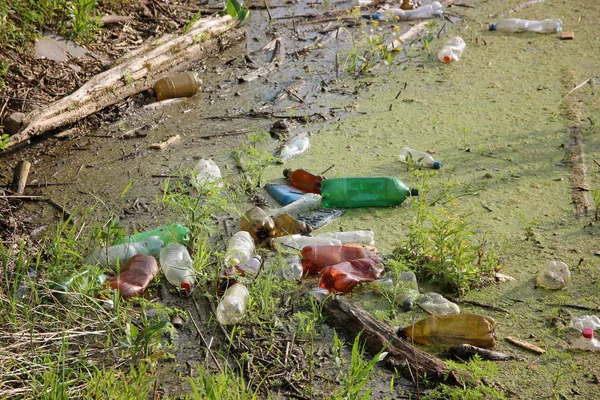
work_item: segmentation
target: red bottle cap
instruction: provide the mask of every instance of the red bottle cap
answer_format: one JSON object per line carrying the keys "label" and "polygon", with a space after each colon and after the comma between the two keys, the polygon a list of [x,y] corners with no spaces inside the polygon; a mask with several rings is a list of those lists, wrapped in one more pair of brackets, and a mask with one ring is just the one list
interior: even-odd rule
{"label": "red bottle cap", "polygon": [[185,281],[181,283],[181,288],[185,290],[186,291],[190,291],[191,289],[191,283],[189,281]]}
{"label": "red bottle cap", "polygon": [[592,329],[590,328],[584,328],[582,332],[584,338],[588,339],[592,339],[594,337],[594,333]]}

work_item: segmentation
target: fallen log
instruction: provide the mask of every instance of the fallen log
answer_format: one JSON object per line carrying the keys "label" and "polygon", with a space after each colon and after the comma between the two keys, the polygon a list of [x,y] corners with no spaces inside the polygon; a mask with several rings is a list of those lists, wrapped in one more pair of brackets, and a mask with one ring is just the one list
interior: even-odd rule
{"label": "fallen log", "polygon": [[353,338],[360,333],[366,349],[373,354],[376,354],[386,346],[387,355],[383,362],[390,368],[402,370],[409,379],[418,374],[420,382],[435,383],[443,383],[453,385],[461,384],[459,377],[454,371],[450,371],[445,362],[427,353],[416,348],[396,335],[392,327],[374,317],[369,313],[356,306],[352,305],[339,295],[335,295],[325,299],[323,306],[323,313],[328,319],[329,325]]}
{"label": "fallen log", "polygon": [[170,35],[148,44],[116,61],[116,66],[93,77],[75,92],[53,103],[31,112],[24,117],[21,131],[11,136],[6,146],[10,148],[32,137],[77,121],[106,107],[117,103],[133,95],[150,88],[156,80],[170,73],[183,71],[189,68],[192,63],[220,52],[245,38],[245,30],[239,29],[234,19],[229,16],[211,17],[200,19],[187,33],[177,37]]}

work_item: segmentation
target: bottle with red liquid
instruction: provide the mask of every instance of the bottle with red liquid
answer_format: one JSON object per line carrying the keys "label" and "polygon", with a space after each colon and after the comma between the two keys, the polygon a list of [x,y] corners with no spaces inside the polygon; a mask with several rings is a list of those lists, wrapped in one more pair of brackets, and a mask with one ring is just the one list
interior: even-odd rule
{"label": "bottle with red liquid", "polygon": [[357,284],[371,282],[379,278],[383,272],[383,268],[380,262],[370,258],[364,258],[355,260],[347,261],[325,267],[321,272],[321,277],[319,286],[330,291],[346,293],[351,291]]}
{"label": "bottle with red liquid", "polygon": [[141,254],[137,254],[128,260],[121,270],[119,275],[110,279],[108,283],[112,289],[118,289],[122,297],[126,300],[130,298],[140,296],[150,284],[159,271],[156,259],[154,257]]}
{"label": "bottle with red liquid", "polygon": [[321,183],[326,177],[319,175],[315,175],[303,169],[298,169],[294,170],[288,169],[283,170],[283,175],[289,179],[292,186],[297,188],[306,192],[318,194],[322,193],[321,192]]}
{"label": "bottle with red liquid", "polygon": [[217,284],[217,295],[223,295],[223,294],[227,288],[243,280],[252,280],[257,276],[262,264],[262,258],[258,255],[254,255],[246,261],[224,269],[220,272]]}
{"label": "bottle with red liquid", "polygon": [[275,222],[264,210],[259,207],[254,207],[246,212],[240,219],[240,230],[243,231],[249,232],[257,245],[263,245],[269,242],[275,235]]}
{"label": "bottle with red liquid", "polygon": [[384,261],[372,251],[362,247],[348,246],[327,245],[321,246],[311,245],[303,248],[301,253],[303,261],[302,265],[305,273],[317,273],[326,267],[348,261],[360,259],[371,259],[377,263],[381,263]]}

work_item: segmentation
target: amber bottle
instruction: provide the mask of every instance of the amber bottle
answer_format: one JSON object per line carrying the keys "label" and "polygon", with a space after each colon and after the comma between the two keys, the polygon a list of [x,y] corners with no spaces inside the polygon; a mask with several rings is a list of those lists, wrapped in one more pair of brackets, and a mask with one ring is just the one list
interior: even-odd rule
{"label": "amber bottle", "polygon": [[298,169],[294,170],[288,169],[283,170],[283,175],[289,179],[292,186],[297,188],[306,192],[318,194],[322,193],[321,192],[321,182],[326,178],[323,176],[313,174],[303,169]]}
{"label": "amber bottle", "polygon": [[362,283],[371,282],[379,278],[383,272],[382,265],[377,261],[371,258],[363,258],[339,263],[334,265],[330,265],[322,269],[319,286],[330,291],[346,293],[351,291],[357,284]]}
{"label": "amber bottle", "polygon": [[274,237],[298,234],[307,235],[311,233],[313,229],[312,226],[296,219],[288,214],[281,214],[276,216],[273,220],[275,224],[275,232]]}
{"label": "amber bottle", "polygon": [[303,261],[302,264],[305,273],[315,273],[319,272],[325,267],[347,261],[369,258],[379,263],[384,261],[373,252],[365,248],[361,247],[348,246],[328,245],[319,246],[311,245],[303,248],[301,253]]}
{"label": "amber bottle", "polygon": [[118,289],[122,298],[127,299],[141,295],[152,281],[159,271],[156,259],[154,257],[141,254],[137,254],[131,258],[121,269],[119,275],[110,279],[108,283],[112,289]]}
{"label": "amber bottle", "polygon": [[246,212],[240,219],[240,230],[243,231],[249,232],[257,246],[266,245],[275,235],[275,222],[264,210],[259,207],[254,207]]}
{"label": "amber bottle", "polygon": [[155,82],[153,87],[157,100],[160,101],[167,99],[183,97],[190,97],[198,93],[201,84],[201,80],[198,77],[197,73],[191,72],[183,72],[181,73],[164,77]]}

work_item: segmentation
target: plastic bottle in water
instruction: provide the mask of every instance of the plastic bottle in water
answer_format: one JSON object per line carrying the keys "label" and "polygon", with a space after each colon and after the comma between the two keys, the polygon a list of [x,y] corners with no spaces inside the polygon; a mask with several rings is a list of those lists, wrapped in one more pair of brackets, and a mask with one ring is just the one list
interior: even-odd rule
{"label": "plastic bottle in water", "polygon": [[196,94],[199,90],[202,83],[197,73],[193,72],[183,72],[181,73],[165,77],[158,80],[153,87],[157,100],[160,101],[167,99],[183,97],[190,97]]}
{"label": "plastic bottle in water", "polygon": [[378,13],[373,14],[372,17],[375,20],[393,21],[398,20],[404,20],[425,19],[443,16],[442,5],[438,1],[411,10],[404,10],[400,8],[389,8],[388,10]]}
{"label": "plastic bottle in water", "polygon": [[421,151],[417,150],[407,147],[403,147],[399,153],[399,158],[400,162],[407,164],[415,165],[421,167],[426,167],[435,169],[439,169],[442,165],[441,162],[435,160],[432,155],[426,152]]}
{"label": "plastic bottle in water", "polygon": [[193,169],[191,180],[191,184],[198,190],[202,189],[205,185],[210,184],[214,185],[216,187],[223,187],[222,177],[221,172],[217,164],[211,159],[206,159],[202,158],[204,159],[200,159]]}
{"label": "plastic bottle in water", "polygon": [[120,270],[119,275],[110,279],[108,283],[112,289],[118,289],[121,296],[125,299],[127,299],[141,295],[149,285],[158,273],[159,269],[155,258],[147,255],[139,254],[132,257]]}
{"label": "plastic bottle in water", "polygon": [[394,177],[350,177],[346,178],[333,178],[322,181],[322,194],[323,198],[322,203],[323,207],[344,208],[367,207],[390,207],[400,205],[407,197],[418,195],[418,191],[407,187],[402,181]]}
{"label": "plastic bottle in water", "polygon": [[183,225],[179,224],[173,224],[161,227],[129,236],[125,236],[116,241],[114,245],[125,243],[141,242],[151,236],[157,236],[162,240],[165,245],[171,242],[177,242],[185,244],[189,243],[189,229]]}
{"label": "plastic bottle in water", "polygon": [[575,340],[573,344],[574,348],[587,351],[600,351],[600,342],[594,338],[594,331],[590,328],[584,328],[582,332],[582,336]]}
{"label": "plastic bottle in water", "polygon": [[359,259],[372,259],[378,263],[384,262],[379,256],[370,250],[362,247],[346,246],[306,246],[301,250],[303,270],[307,273],[318,273],[325,267],[343,262]]}
{"label": "plastic bottle in water", "polygon": [[84,261],[85,264],[92,265],[97,265],[113,267],[116,266],[117,259],[122,266],[132,257],[137,254],[141,254],[150,255],[154,257],[158,256],[163,245],[163,241],[157,236],[151,236],[146,239],[139,242],[125,243],[95,250]]}
{"label": "plastic bottle in water", "polygon": [[432,292],[426,292],[421,295],[418,300],[418,305],[426,311],[431,314],[436,315],[445,315],[460,314],[460,309],[458,305],[449,301],[439,294]]}
{"label": "plastic bottle in water", "polygon": [[295,217],[303,213],[314,210],[321,207],[322,201],[322,196],[317,194],[311,193],[307,193],[301,197],[297,200],[283,207],[269,210],[269,215],[276,216],[282,214],[288,214]]}
{"label": "plastic bottle in water", "polygon": [[527,32],[525,31],[540,33],[557,33],[561,31],[562,20],[558,19],[532,20],[519,19],[517,18],[508,18],[510,19],[505,19],[497,23],[494,23],[489,26],[489,30],[515,33],[520,32]]}
{"label": "plastic bottle in water", "polygon": [[573,318],[570,322],[569,327],[576,329],[580,331],[586,328],[590,328],[593,330],[600,329],[600,318],[594,315],[590,316],[591,315],[585,315],[581,317]]}
{"label": "plastic bottle in water", "polygon": [[320,235],[315,237],[296,234],[297,235],[290,235],[278,237],[273,239],[272,243],[274,247],[280,246],[287,247],[299,250],[302,250],[304,247],[312,245],[336,245],[341,247],[342,243],[340,240]]}
{"label": "plastic bottle in water", "polygon": [[291,185],[305,192],[312,193],[321,194],[321,183],[326,177],[319,175],[315,175],[303,169],[299,169],[293,170],[289,169],[285,169],[283,172],[284,177],[287,177],[290,181]]}
{"label": "plastic bottle in water", "polygon": [[297,157],[308,150],[310,147],[310,143],[307,135],[303,134],[293,139],[285,145],[282,148],[279,153],[279,157],[284,163],[292,159]]}
{"label": "plastic bottle in water", "polygon": [[240,230],[243,231],[249,232],[253,239],[256,245],[263,245],[269,242],[275,235],[275,225],[274,221],[264,210],[259,207],[253,207],[240,217]]}
{"label": "plastic bottle in water", "polygon": [[395,296],[394,301],[401,306],[404,311],[409,311],[414,307],[414,303],[419,296],[419,292],[418,283],[415,274],[411,271],[402,271],[397,279],[393,279],[389,277],[376,280],[371,283],[372,288],[375,293],[383,294],[389,296]]}
{"label": "plastic bottle in water", "polygon": [[378,260],[371,258],[363,258],[342,262],[334,265],[330,265],[321,270],[321,278],[318,286],[333,292],[349,293],[357,284],[371,282],[379,278],[383,272],[383,268],[381,264]]}
{"label": "plastic bottle in water", "polygon": [[543,270],[538,275],[536,279],[536,283],[541,286],[550,289],[563,289],[570,281],[570,271],[568,267],[564,262],[558,261],[549,261]]}
{"label": "plastic bottle in water", "polygon": [[238,323],[243,317],[245,313],[249,296],[249,290],[242,284],[238,283],[233,285],[226,290],[217,307],[216,312],[217,319],[221,325],[230,325]]}
{"label": "plastic bottle in water", "polygon": [[474,314],[455,314],[451,315],[432,315],[409,326],[400,330],[398,334],[402,337],[411,339],[415,342],[425,345],[438,344],[452,345],[469,344],[477,347],[486,348],[490,348],[494,346],[496,337],[495,330],[496,323],[493,318],[486,316]]}
{"label": "plastic bottle in water", "polygon": [[459,60],[466,46],[465,41],[461,37],[455,36],[449,39],[438,53],[438,58],[441,62],[448,63]]}
{"label": "plastic bottle in water", "polygon": [[195,281],[195,274],[193,268],[193,262],[186,247],[178,243],[169,243],[160,251],[160,264],[165,276],[170,283],[186,291],[190,291]]}
{"label": "plastic bottle in water", "polygon": [[238,231],[230,238],[228,242],[224,261],[226,266],[232,266],[248,260],[253,254],[255,247],[252,237],[249,232],[243,231]]}

